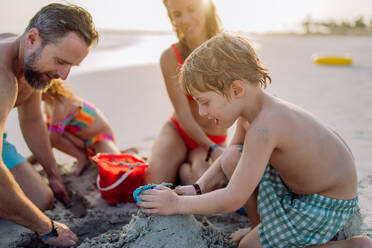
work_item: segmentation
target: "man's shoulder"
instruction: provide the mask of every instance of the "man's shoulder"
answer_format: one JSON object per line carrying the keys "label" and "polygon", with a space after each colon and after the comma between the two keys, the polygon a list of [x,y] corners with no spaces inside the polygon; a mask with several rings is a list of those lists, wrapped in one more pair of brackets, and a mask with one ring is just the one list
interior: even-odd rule
{"label": "man's shoulder", "polygon": [[12,37],[17,37],[17,35],[12,33],[0,33],[0,40],[3,39],[9,38]]}
{"label": "man's shoulder", "polygon": [[0,106],[1,116],[12,109],[15,103],[16,99],[17,91],[17,87],[16,80],[14,76],[10,71],[5,69],[1,66],[0,67],[0,100]]}
{"label": "man's shoulder", "polygon": [[7,66],[3,65],[0,62],[0,87],[1,89],[9,94],[12,90],[16,91],[17,82],[14,74]]}

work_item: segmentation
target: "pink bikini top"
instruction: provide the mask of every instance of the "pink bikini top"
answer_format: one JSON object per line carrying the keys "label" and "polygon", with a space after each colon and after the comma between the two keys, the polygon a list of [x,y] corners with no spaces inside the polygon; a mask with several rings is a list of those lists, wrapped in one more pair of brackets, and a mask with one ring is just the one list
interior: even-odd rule
{"label": "pink bikini top", "polygon": [[[179,68],[181,68],[184,62],[178,49],[176,45],[177,44],[172,44],[172,47],[175,54],[178,62],[179,64]],[[189,100],[193,100],[193,97],[190,95],[186,94],[186,95]]]}

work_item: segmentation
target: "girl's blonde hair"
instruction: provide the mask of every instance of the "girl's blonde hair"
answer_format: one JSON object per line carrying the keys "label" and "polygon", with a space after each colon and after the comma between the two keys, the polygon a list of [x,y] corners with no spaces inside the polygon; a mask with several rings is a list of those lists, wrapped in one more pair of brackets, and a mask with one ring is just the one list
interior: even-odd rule
{"label": "girl's blonde hair", "polygon": [[53,79],[47,88],[42,91],[42,100],[49,104],[55,104],[62,101],[64,99],[75,99],[75,94],[65,86],[64,82],[60,79]]}
{"label": "girl's blonde hair", "polygon": [[[217,14],[216,8],[212,0],[201,0],[205,2],[205,13],[206,21],[205,26],[206,24],[207,35],[208,39],[214,36],[222,31],[221,25],[221,21],[218,15]],[[184,51],[184,57],[187,57],[191,52],[190,48],[188,46],[183,33],[177,29],[172,19],[171,14],[168,7],[168,0],[163,0],[163,2],[167,10],[167,13],[172,25],[173,29],[173,30],[177,35],[180,44],[182,48],[182,51]]]}
{"label": "girl's blonde hair", "polygon": [[254,49],[246,37],[225,33],[221,33],[212,38],[204,43],[192,52],[183,64],[180,77],[180,81],[184,90],[192,96],[195,90],[201,92],[214,91],[227,97],[231,83],[235,80],[240,80],[244,79],[251,83],[266,89],[267,84],[272,82],[267,69],[261,63]]}

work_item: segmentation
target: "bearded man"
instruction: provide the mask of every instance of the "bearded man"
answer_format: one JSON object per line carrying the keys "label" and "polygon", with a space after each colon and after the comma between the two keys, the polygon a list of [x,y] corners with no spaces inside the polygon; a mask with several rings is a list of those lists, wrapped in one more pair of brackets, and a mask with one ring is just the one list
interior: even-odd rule
{"label": "bearded man", "polygon": [[[72,66],[79,65],[87,55],[92,44],[99,38],[90,14],[82,8],[74,5],[56,4],[51,4],[42,8],[30,21],[24,33],[20,37],[10,34],[0,34],[0,152],[2,156],[0,160],[0,217],[16,223],[37,232],[42,240],[49,244],[67,246],[76,244],[77,237],[68,227],[61,223],[55,222],[42,213],[42,210],[50,209],[53,205],[54,199],[53,194],[64,203],[68,203],[69,199],[54,158],[41,111],[41,91],[55,78],[66,79]],[[5,122],[10,111],[15,106],[18,110],[20,127],[26,143],[47,174],[50,187],[24,158],[16,151],[15,147],[6,140],[7,135],[4,131]]]}

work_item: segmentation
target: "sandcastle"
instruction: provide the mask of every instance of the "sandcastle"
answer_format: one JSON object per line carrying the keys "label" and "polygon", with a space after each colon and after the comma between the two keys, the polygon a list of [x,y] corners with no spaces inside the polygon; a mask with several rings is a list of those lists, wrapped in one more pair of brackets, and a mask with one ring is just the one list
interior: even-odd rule
{"label": "sandcastle", "polygon": [[233,243],[229,241],[228,237],[217,229],[205,219],[201,222],[197,221],[193,215],[176,215],[172,216],[150,215],[143,214],[140,210],[136,215],[134,215],[129,223],[120,230],[110,231],[92,239],[85,240],[78,248],[98,247],[149,248],[156,248],[160,247],[169,248],[182,248],[186,247],[203,248],[236,247]]}

